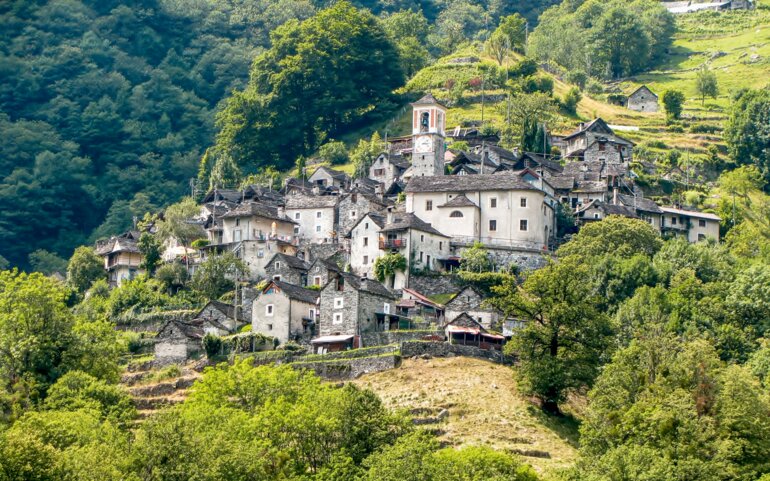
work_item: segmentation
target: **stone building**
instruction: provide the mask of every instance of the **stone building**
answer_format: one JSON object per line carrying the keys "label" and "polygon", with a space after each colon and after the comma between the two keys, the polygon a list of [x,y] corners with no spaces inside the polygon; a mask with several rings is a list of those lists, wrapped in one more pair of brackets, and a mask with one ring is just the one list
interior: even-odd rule
{"label": "stone building", "polygon": [[450,324],[459,316],[464,314],[469,316],[481,325],[486,329],[491,329],[495,327],[500,320],[500,313],[495,309],[484,305],[484,297],[474,288],[469,286],[463,289],[454,296],[445,306],[445,317]]}
{"label": "stone building", "polygon": [[216,300],[210,300],[194,317],[194,321],[207,322],[209,327],[204,326],[204,332],[219,335],[231,334],[237,332],[238,329],[249,322],[248,318],[240,305],[236,310],[236,306]]}
{"label": "stone building", "polygon": [[719,242],[719,227],[721,218],[714,214],[668,207],[660,207],[663,212],[661,223],[661,229],[663,233],[671,234],[683,237],[692,243],[712,239]]}
{"label": "stone building", "polygon": [[630,218],[636,218],[638,217],[633,209],[620,204],[615,204],[609,203],[599,200],[593,200],[587,204],[581,205],[575,212],[576,221],[582,224],[602,220],[610,215],[617,215]]}
{"label": "stone building", "polygon": [[634,143],[615,134],[608,124],[599,117],[591,122],[581,124],[577,130],[567,135],[563,139],[566,145],[566,149],[563,153],[563,157],[579,160],[597,161],[602,159],[609,160],[611,155],[622,158],[626,162],[631,162]]}
{"label": "stone building", "polygon": [[640,195],[627,195],[617,194],[617,203],[624,205],[626,207],[635,211],[638,217],[647,222],[659,232],[661,229],[661,223],[663,212],[661,208],[653,201]]}
{"label": "stone building", "polygon": [[339,206],[338,204],[339,231],[342,237],[347,236],[355,224],[368,212],[377,212],[382,211],[394,203],[383,196],[364,192],[355,191],[340,195]]}
{"label": "stone building", "polygon": [[413,110],[412,141],[412,153],[411,166],[407,174],[413,178],[425,176],[442,176],[444,172],[445,136],[446,108],[429,93],[412,104]]}
{"label": "stone building", "polygon": [[368,178],[382,184],[385,191],[389,190],[395,182],[401,180],[406,170],[410,167],[410,163],[406,158],[399,154],[392,154],[384,153],[379,155],[377,159],[372,164],[369,169]]}
{"label": "stone building", "polygon": [[308,182],[325,188],[335,188],[338,190],[347,188],[351,178],[343,172],[337,171],[325,166],[321,166],[308,178]]}
{"label": "stone building", "polygon": [[336,336],[343,335],[359,336],[363,333],[388,330],[388,326],[377,319],[383,315],[395,314],[395,306],[396,296],[384,286],[376,281],[359,277],[346,273],[340,273],[339,277],[331,281],[320,291],[320,313],[319,336]]}
{"label": "stone building", "polygon": [[501,248],[536,251],[546,250],[554,234],[555,225],[554,208],[557,202],[544,191],[513,173],[505,172],[491,175],[448,176],[425,178],[413,178],[406,187],[406,210],[414,214],[440,232],[450,234],[453,247],[462,248],[477,242]]}
{"label": "stone building", "polygon": [[329,282],[337,278],[343,270],[331,259],[322,259],[318,258],[312,263],[308,271],[308,286],[324,286]]}
{"label": "stone building", "polygon": [[276,338],[282,343],[290,341],[309,341],[315,334],[318,315],[318,304],[319,292],[285,282],[273,280],[265,287],[255,301],[252,311],[252,330],[268,336]]}
{"label": "stone building", "polygon": [[643,112],[658,112],[659,108],[658,100],[658,96],[654,93],[645,85],[640,87],[627,97],[626,105],[628,109]]}
{"label": "stone building", "polygon": [[370,278],[374,278],[373,266],[376,258],[383,254],[379,247],[380,230],[386,223],[385,215],[375,212],[369,212],[364,215],[352,228],[349,233],[350,264],[351,270],[358,275]]}
{"label": "stone building", "polygon": [[179,320],[167,320],[160,328],[156,337],[157,341],[154,347],[154,352],[155,358],[154,363],[159,366],[174,364],[182,364],[188,360],[198,356],[203,352],[202,341],[205,333],[199,323],[191,322],[186,322]]}
{"label": "stone building", "polygon": [[286,196],[286,211],[289,217],[296,225],[293,233],[304,242],[319,243],[335,243],[338,236],[338,208],[339,197],[335,195],[301,195]]}
{"label": "stone building", "polygon": [[307,283],[309,264],[303,260],[295,256],[291,256],[280,253],[276,253],[265,266],[266,278],[274,280],[281,281],[300,286],[305,286]]}
{"label": "stone building", "polygon": [[96,253],[104,259],[104,267],[108,274],[108,280],[110,287],[119,287],[124,281],[133,279],[145,271],[140,267],[143,258],[139,250],[137,242],[141,233],[134,231],[129,231],[119,236],[115,236],[105,241],[98,242],[96,246]]}

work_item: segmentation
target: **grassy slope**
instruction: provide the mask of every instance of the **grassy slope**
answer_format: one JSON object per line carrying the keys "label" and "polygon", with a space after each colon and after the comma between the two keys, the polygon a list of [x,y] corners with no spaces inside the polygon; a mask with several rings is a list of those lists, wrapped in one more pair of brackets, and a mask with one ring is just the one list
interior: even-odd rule
{"label": "grassy slope", "polygon": [[482,444],[505,450],[542,451],[549,453],[551,459],[527,456],[522,458],[542,473],[569,466],[576,458],[577,422],[569,416],[560,421],[545,416],[527,400],[518,394],[511,368],[476,359],[457,357],[455,358],[405,359],[402,368],[364,376],[354,382],[358,385],[372,389],[391,407],[397,409],[432,408],[448,408],[449,420],[437,426],[444,431],[441,440],[451,445]]}

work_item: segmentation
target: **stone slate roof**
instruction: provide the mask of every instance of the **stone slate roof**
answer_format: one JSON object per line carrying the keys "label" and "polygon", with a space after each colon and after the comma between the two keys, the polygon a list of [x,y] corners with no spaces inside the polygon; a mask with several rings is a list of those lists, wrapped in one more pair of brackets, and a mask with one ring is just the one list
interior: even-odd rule
{"label": "stone slate roof", "polygon": [[395,154],[391,154],[389,160],[391,164],[401,169],[405,169],[410,168],[411,164],[408,159],[407,159],[401,155]]}
{"label": "stone slate roof", "polygon": [[215,300],[211,300],[196,314],[195,319],[199,318],[204,310],[210,305],[226,315],[226,317],[230,319],[234,319],[244,322],[248,322],[243,316],[243,310],[241,309],[238,315],[238,318],[236,319],[235,314],[235,306],[221,301]]}
{"label": "stone slate roof", "polygon": [[395,294],[383,285],[375,280],[369,279],[362,279],[350,273],[343,272],[339,274],[344,278],[344,281],[356,289],[356,290],[392,299],[396,298]]}
{"label": "stone slate roof", "polygon": [[432,95],[433,94],[429,92],[426,94],[421,98],[412,104],[413,105],[432,105],[436,104],[442,106],[443,108],[443,104],[442,104]]}
{"label": "stone slate roof", "polygon": [[475,207],[479,207],[475,203],[468,198],[465,194],[459,194],[449,201],[442,205],[438,206],[439,208],[448,207],[446,208],[453,207],[468,207],[470,206]]}
{"label": "stone slate roof", "polygon": [[308,195],[298,195],[294,196],[290,196],[286,198],[286,209],[301,209],[324,208],[335,208],[339,200],[337,196],[321,195],[322,196]]}
{"label": "stone slate roof", "polygon": [[612,129],[609,126],[604,120],[600,118],[596,118],[580,127],[576,130],[565,136],[564,135],[564,140],[566,140],[579,135],[585,132],[590,131],[596,130],[605,129],[609,131],[609,133],[613,133]]}
{"label": "stone slate roof", "polygon": [[377,227],[381,228],[385,225],[386,221],[385,216],[379,213],[375,212],[369,212],[362,216],[351,228],[347,235],[349,237],[351,232],[366,218],[369,217],[377,226]]}
{"label": "stone slate roof", "polygon": [[262,203],[252,202],[247,202],[238,206],[221,217],[226,218],[245,217],[256,216],[295,224],[295,222],[284,215],[279,214],[277,206],[267,205]]}
{"label": "stone slate roof", "polygon": [[137,241],[141,234],[137,231],[129,231],[119,236],[114,236],[106,240],[98,242],[96,246],[96,253],[102,256],[114,253],[122,252],[137,253],[141,253],[137,245]]}
{"label": "stone slate roof", "polygon": [[204,197],[201,203],[206,203],[217,200],[224,200],[235,203],[240,203],[242,199],[242,192],[238,190],[230,189],[215,189],[208,192]]}
{"label": "stone slate roof", "polygon": [[601,181],[577,181],[577,185],[573,192],[589,192],[587,193],[603,192],[607,191],[608,188],[606,183]]}
{"label": "stone slate roof", "polygon": [[295,256],[291,256],[280,252],[274,255],[271,259],[265,266],[266,267],[272,265],[275,261],[279,261],[283,262],[288,266],[293,269],[297,270],[308,271],[310,267],[308,263],[301,259]]}
{"label": "stone slate roof", "polygon": [[319,292],[311,289],[307,289],[303,287],[281,281],[274,280],[265,288],[265,292],[271,285],[274,285],[291,299],[293,299],[310,304],[315,304],[319,296]]}
{"label": "stone slate roof", "polygon": [[633,218],[637,218],[638,217],[632,208],[629,208],[623,205],[617,205],[604,202],[595,199],[579,209],[576,213],[580,214],[592,208],[598,209],[605,213],[605,215],[616,215]]}
{"label": "stone slate roof", "polygon": [[445,237],[450,237],[443,234],[415,215],[411,213],[394,215],[393,222],[386,224],[381,230],[381,232],[396,231],[400,230],[413,229]]}
{"label": "stone slate roof", "polygon": [[283,204],[283,195],[279,192],[260,185],[253,184],[248,186],[244,189],[243,194],[246,199],[252,199],[275,204]]}
{"label": "stone slate roof", "polygon": [[633,92],[627,96],[629,97],[629,98],[634,96],[639,93],[645,91],[652,95],[657,99],[658,95],[651,91],[646,85],[642,85]]}
{"label": "stone slate roof", "polygon": [[635,208],[638,211],[648,212],[657,214],[661,214],[663,211],[655,202],[650,199],[639,196],[635,199],[633,195],[618,195],[618,200],[624,205],[631,208]]}
{"label": "stone slate roof", "polygon": [[317,263],[322,265],[328,270],[334,272],[338,272],[336,273],[342,272],[342,270],[336,263],[329,259],[317,259],[311,266],[311,267]]}
{"label": "stone slate roof", "polygon": [[687,217],[692,217],[705,219],[719,221],[722,219],[720,217],[714,214],[697,211],[693,211],[680,209],[669,207],[662,207],[661,210],[666,213],[671,214],[676,214]]}
{"label": "stone slate roof", "polygon": [[343,172],[335,170],[325,166],[320,166],[311,176],[311,177],[317,173],[322,171],[325,172],[335,179],[343,180],[349,178],[347,174]]}
{"label": "stone slate roof", "polygon": [[495,174],[484,174],[465,176],[431,176],[415,177],[410,180],[405,189],[406,193],[433,192],[466,192],[500,190],[539,190],[515,175],[506,172]]}
{"label": "stone slate roof", "polygon": [[545,179],[557,190],[571,190],[574,186],[575,182],[573,177],[569,175],[546,175]]}
{"label": "stone slate roof", "polygon": [[178,328],[184,336],[190,339],[201,340],[204,336],[204,332],[201,325],[202,323],[198,321],[185,322],[185,321],[174,319],[169,319],[161,326],[156,336],[156,337],[161,339],[169,337],[163,333],[167,332],[167,328],[171,325]]}

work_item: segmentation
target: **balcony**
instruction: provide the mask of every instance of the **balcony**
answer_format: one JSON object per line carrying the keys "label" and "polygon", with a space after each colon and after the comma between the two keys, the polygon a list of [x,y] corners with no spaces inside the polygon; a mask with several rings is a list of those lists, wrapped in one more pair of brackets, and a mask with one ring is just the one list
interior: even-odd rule
{"label": "balcony", "polygon": [[380,249],[401,249],[407,246],[407,239],[380,239],[379,244]]}

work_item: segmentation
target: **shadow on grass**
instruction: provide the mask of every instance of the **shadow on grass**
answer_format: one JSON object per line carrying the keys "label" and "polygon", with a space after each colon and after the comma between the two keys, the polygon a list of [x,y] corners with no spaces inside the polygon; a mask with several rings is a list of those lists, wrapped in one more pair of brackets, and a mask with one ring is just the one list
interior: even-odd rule
{"label": "shadow on grass", "polygon": [[531,405],[527,407],[527,412],[540,422],[542,426],[550,430],[574,448],[579,448],[579,434],[580,420],[569,413],[564,413],[559,416],[549,415],[542,411],[538,406]]}

